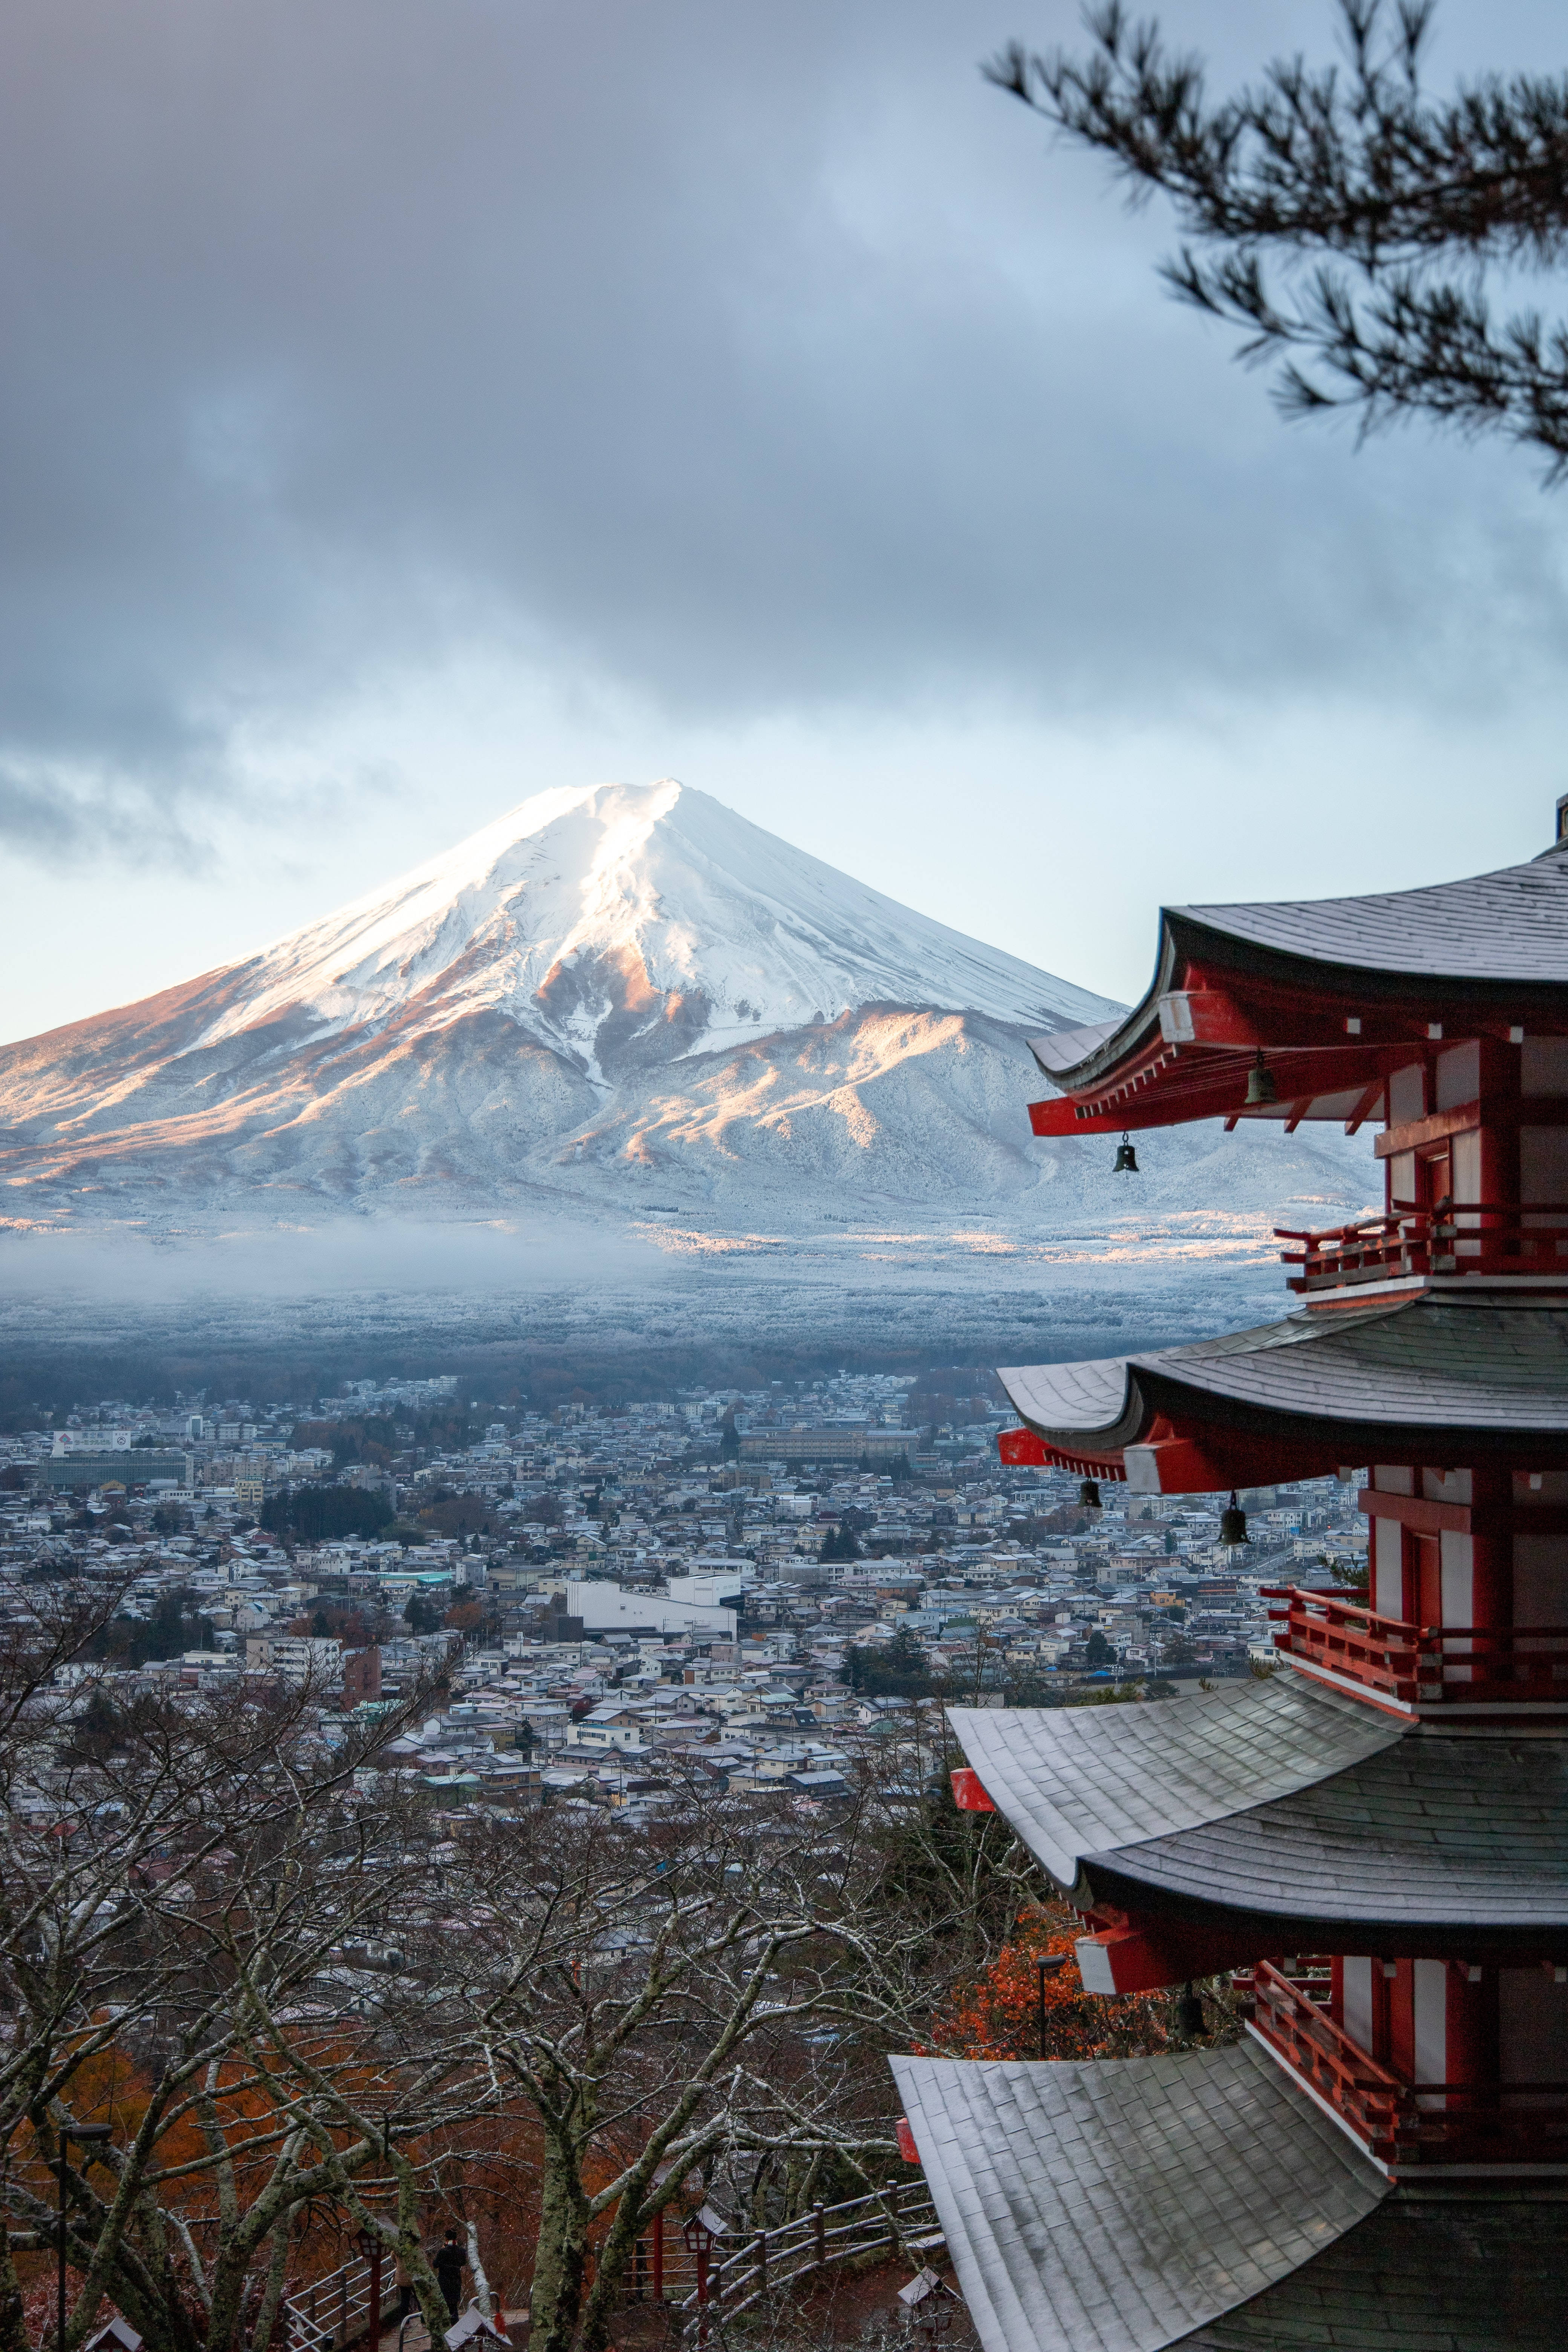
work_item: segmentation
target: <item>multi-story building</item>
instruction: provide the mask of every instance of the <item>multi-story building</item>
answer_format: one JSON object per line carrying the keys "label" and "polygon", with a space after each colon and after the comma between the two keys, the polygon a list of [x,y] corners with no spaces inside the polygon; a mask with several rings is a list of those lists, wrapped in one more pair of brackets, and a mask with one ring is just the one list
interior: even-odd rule
{"label": "multi-story building", "polygon": [[[1078,1961],[1091,1991],[1151,1990],[1239,1970],[1254,2007],[1239,2043],[1100,2064],[895,2060],[909,2117],[985,2352],[1442,2347],[1488,2352],[1568,2341],[1568,2275],[1560,2251],[1568,2181],[1568,814],[1554,847],[1531,864],[1453,885],[1366,898],[1167,910],[1153,986],[1127,1018],[1036,1045],[1059,1092],[1032,1113],[1039,1134],[1117,1135],[1205,1117],[1379,1123],[1384,1210],[1351,1226],[1289,1236],[1297,1308],[1266,1328],[1117,1360],[1003,1372],[1023,1422],[1002,1453],[1151,1494],[1217,1491],[1372,1465],[1359,1496],[1372,1531],[1370,1590],[1277,1588],[1278,1673],[1161,1705],[1076,1711],[956,1710],[963,1801],[1002,1812],[1083,1919]],[[1189,1982],[1186,2038],[1202,2012]]]}

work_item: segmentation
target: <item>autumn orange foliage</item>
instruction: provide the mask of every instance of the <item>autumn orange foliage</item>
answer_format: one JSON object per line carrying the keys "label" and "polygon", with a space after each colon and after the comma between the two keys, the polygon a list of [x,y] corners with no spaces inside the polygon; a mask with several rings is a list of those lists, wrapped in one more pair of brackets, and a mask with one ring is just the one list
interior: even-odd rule
{"label": "autumn orange foliage", "polygon": [[918,2053],[984,2060],[1031,2059],[1040,2057],[1040,1974],[1036,1962],[1042,1957],[1066,1954],[1066,1965],[1045,1977],[1045,2056],[1058,2060],[1084,2060],[1151,2054],[1171,2046],[1166,2001],[1161,1995],[1136,1995],[1113,1999],[1085,1993],[1072,1950],[1079,1930],[1065,1906],[1038,1906],[1020,1914],[1013,1936],[994,1961],[959,1987],[933,2020],[929,2042]]}

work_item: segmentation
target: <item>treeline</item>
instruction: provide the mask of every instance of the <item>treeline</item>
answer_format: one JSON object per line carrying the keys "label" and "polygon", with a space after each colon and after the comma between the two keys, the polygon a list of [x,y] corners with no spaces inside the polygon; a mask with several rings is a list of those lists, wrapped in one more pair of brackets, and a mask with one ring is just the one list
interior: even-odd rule
{"label": "treeline", "polygon": [[353,1487],[309,1486],[281,1491],[268,1497],[262,1507],[260,1525],[269,1532],[310,1543],[353,1537],[374,1538],[391,1524],[395,1516],[391,1500],[381,1491]]}

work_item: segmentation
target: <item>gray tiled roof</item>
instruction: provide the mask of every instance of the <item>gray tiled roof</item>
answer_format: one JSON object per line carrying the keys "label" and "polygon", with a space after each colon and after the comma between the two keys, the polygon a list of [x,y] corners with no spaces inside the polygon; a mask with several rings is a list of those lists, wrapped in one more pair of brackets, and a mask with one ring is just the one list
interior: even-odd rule
{"label": "gray tiled roof", "polygon": [[1400,1741],[1400,1721],[1352,1699],[1341,1700],[1290,1674],[1148,1705],[1099,1708],[995,1710],[952,1708],[947,1712],[968,1761],[1018,1836],[1064,1889],[1073,1887],[1081,1857],[1171,1837],[1309,1788]]}
{"label": "gray tiled roof", "polygon": [[1568,1926],[1568,1738],[1515,1741],[1421,1734],[1401,1737],[1374,1755],[1275,1800],[1084,1862],[1091,1885],[1098,1859],[1114,1867],[1120,1885],[1299,1921],[1557,1928]]}
{"label": "gray tiled roof", "polygon": [[1047,1076],[1073,1067],[1088,1058],[1124,1026],[1127,1016],[1121,1014],[1111,1020],[1071,1029],[1028,1036],[1026,1042],[1037,1064]]}
{"label": "gray tiled roof", "polygon": [[1500,1305],[1496,1295],[1426,1294],[1383,1305],[1295,1313],[1275,1323],[1175,1348],[1084,1362],[1004,1368],[998,1375],[1023,1420],[1048,1439],[1110,1449],[1138,1440],[1160,1410],[1205,1398],[1299,1420],[1391,1429],[1415,1427],[1500,1433],[1568,1433],[1568,1311],[1543,1305]]}
{"label": "gray tiled roof", "polygon": [[1558,844],[1530,863],[1454,882],[1400,892],[1319,900],[1183,906],[1163,908],[1154,978],[1142,1000],[1121,1019],[1027,1040],[1047,1077],[1074,1093],[1089,1087],[1158,1034],[1158,1000],[1168,990],[1184,987],[1194,961],[1207,976],[1227,962],[1256,970],[1276,955],[1322,967],[1353,988],[1356,975],[1384,975],[1393,987],[1402,979],[1521,988],[1535,992],[1568,983],[1568,844]]}
{"label": "gray tiled roof", "polygon": [[983,2063],[895,2057],[890,2062],[963,2291],[985,2352],[1157,2352],[1258,2295],[1330,2248],[1390,2193],[1387,2181],[1250,2041],[1231,2048],[1152,2058],[1084,2063]]}
{"label": "gray tiled roof", "polygon": [[1560,2255],[1567,2211],[1563,2204],[1516,2185],[1506,2200],[1474,2195],[1424,2200],[1397,2191],[1331,2246],[1257,2297],[1181,2339],[1184,2352],[1558,2352],[1568,2340],[1568,2271]]}
{"label": "gray tiled roof", "polygon": [[1167,910],[1171,921],[1190,923],[1247,943],[1308,959],[1378,971],[1451,978],[1568,982],[1568,845],[1556,845],[1531,862],[1458,881],[1397,892],[1323,900],[1177,907]]}

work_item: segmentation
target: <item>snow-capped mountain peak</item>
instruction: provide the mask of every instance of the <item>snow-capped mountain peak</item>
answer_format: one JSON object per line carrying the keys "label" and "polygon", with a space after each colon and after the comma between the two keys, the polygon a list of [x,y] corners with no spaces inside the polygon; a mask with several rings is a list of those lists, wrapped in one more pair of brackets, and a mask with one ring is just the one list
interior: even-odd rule
{"label": "snow-capped mountain peak", "polygon": [[725,1048],[744,1038],[832,1020],[871,1001],[925,1005],[1050,1026],[1106,1016],[1107,1002],[915,913],[755,826],[709,796],[668,780],[646,786],[616,784],[542,793],[397,881],[281,940],[233,974],[238,984],[197,1042],[205,1047],[281,1017],[306,1015],[313,1037],[414,1018],[437,1026],[481,1009],[505,1013],[602,1080],[601,1048],[620,1055],[639,1036],[658,1061]]}
{"label": "snow-capped mountain peak", "polygon": [[544,793],[397,880],[263,950],[148,999],[0,1050],[0,1229],[119,1225],[172,1238],[213,1220],[272,1220],[283,1250],[300,1218],[585,1219],[595,1230],[644,1221],[658,1249],[723,1255],[760,1231],[818,1236],[869,1216],[877,1233],[913,1221],[931,1250],[1013,1249],[1013,1236],[1056,1234],[1064,1266],[1092,1255],[1147,1256],[1123,1228],[1158,1213],[1173,1262],[1201,1264],[1241,1237],[1256,1254],[1285,1197],[1309,1195],[1343,1213],[1365,1200],[1342,1169],[1349,1146],[1292,1137],[1282,1157],[1268,1137],[1173,1136],[1152,1151],[1135,1198],[1112,1175],[1101,1139],[1035,1142],[1026,1108],[1039,1083],[1025,1034],[1109,1017],[1115,1005],[912,911],[762,830],[704,794],[668,782]]}

